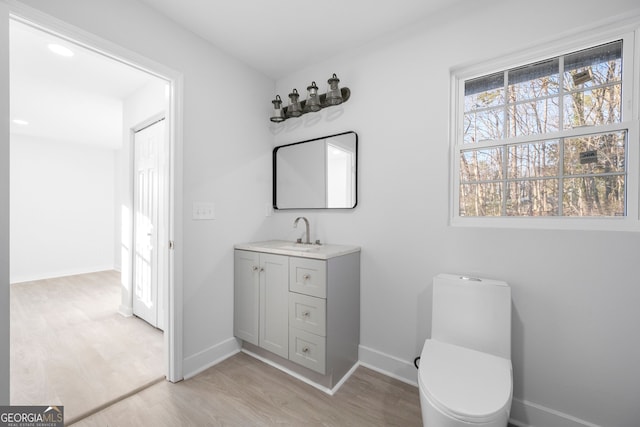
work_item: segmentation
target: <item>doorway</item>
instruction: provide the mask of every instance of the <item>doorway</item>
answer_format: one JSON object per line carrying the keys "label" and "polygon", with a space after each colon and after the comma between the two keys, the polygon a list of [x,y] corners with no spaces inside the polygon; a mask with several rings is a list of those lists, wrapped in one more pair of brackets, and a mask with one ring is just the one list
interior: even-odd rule
{"label": "doorway", "polygon": [[[175,120],[179,107],[176,95],[181,92],[181,80],[180,75],[160,65],[130,53],[123,48],[115,47],[110,43],[88,36],[84,33],[78,33],[72,28],[66,28],[58,22],[47,22],[47,17],[37,16],[32,20],[23,16],[12,15],[10,21],[23,24],[81,48],[86,48],[91,43],[90,50],[120,64],[130,66],[164,80],[168,84],[166,108],[164,112],[166,118],[168,157],[166,171],[163,204],[163,210],[167,213],[162,217],[163,224],[157,228],[162,229],[162,234],[158,234],[158,239],[163,239],[168,248],[180,233],[176,226],[179,220],[179,213],[173,208],[176,204],[173,189],[180,186],[181,172],[181,165],[174,160],[179,157],[181,128],[179,121]],[[181,309],[181,294],[174,288],[175,278],[179,274],[181,263],[174,250],[167,250],[167,255],[159,262],[166,285],[164,292],[160,292],[160,298],[164,298],[167,309],[157,315],[165,325],[164,344],[165,361],[164,365],[165,377],[174,382],[182,379],[181,349]],[[122,265],[124,277],[132,273],[132,269]],[[57,27],[55,32],[47,29],[47,24]],[[131,282],[122,281],[125,286]],[[129,247],[133,246],[130,240]]]}

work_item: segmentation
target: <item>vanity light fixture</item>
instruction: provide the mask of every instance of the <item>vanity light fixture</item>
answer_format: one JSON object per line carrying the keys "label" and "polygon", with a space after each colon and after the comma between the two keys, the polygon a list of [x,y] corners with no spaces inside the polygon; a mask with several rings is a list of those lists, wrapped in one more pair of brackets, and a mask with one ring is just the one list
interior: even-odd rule
{"label": "vanity light fixture", "polygon": [[272,102],[273,106],[273,111],[270,120],[277,123],[292,117],[297,117],[310,112],[317,112],[324,108],[340,104],[347,101],[350,97],[350,88],[339,88],[340,81],[335,73],[328,80],[328,91],[324,94],[318,94],[318,87],[314,80],[307,88],[307,99],[300,102],[298,90],[294,88],[289,95],[289,104],[285,107],[282,106],[282,100],[278,94]]}
{"label": "vanity light fixture", "polygon": [[274,106],[274,111],[272,116],[271,119],[272,122],[281,122],[285,120],[286,119],[284,110],[282,107],[282,101],[279,95],[276,95],[276,97],[272,102]]}
{"label": "vanity light fixture", "polygon": [[329,105],[338,105],[343,102],[343,98],[338,84],[340,80],[337,77],[335,72],[332,77],[328,81],[328,88],[326,96],[326,103]]}
{"label": "vanity light fixture", "polygon": [[304,112],[314,112],[318,111],[322,108],[320,104],[320,98],[318,92],[318,88],[314,80],[311,85],[307,87],[308,96],[307,97],[304,109]]}
{"label": "vanity light fixture", "polygon": [[292,92],[288,95],[290,100],[286,113],[287,118],[292,117],[298,117],[303,114],[302,108],[301,104],[299,100],[299,95],[295,87]]}

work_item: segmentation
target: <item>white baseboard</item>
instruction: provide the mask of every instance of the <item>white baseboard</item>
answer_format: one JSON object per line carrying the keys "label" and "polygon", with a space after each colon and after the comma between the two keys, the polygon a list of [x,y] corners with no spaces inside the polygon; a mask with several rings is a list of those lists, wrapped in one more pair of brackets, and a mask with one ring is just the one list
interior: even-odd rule
{"label": "white baseboard", "polygon": [[130,306],[121,305],[119,306],[118,313],[124,317],[132,317],[133,315],[133,308]]}
{"label": "white baseboard", "polygon": [[83,268],[48,272],[44,273],[30,274],[18,276],[10,276],[10,283],[14,284],[40,280],[57,278],[85,274],[96,273],[98,272],[114,270],[114,265],[104,265],[106,266],[101,266],[89,268]]}
{"label": "white baseboard", "polygon": [[359,355],[360,365],[376,371],[411,385],[417,386],[417,370],[412,362],[409,362],[388,354],[360,345],[359,348]]}
{"label": "white baseboard", "polygon": [[355,371],[358,367],[360,363],[356,362],[351,368],[331,389],[315,382],[273,361],[263,357],[243,347],[241,351],[275,368],[280,370],[297,379],[329,395],[333,396]]}
{"label": "white baseboard", "polygon": [[241,347],[237,339],[233,337],[186,358],[183,360],[183,375],[185,380],[190,378],[219,363],[239,352],[240,352]]}
{"label": "white baseboard", "polygon": [[510,423],[520,427],[543,426],[566,427],[601,427],[597,425],[570,415],[535,403],[513,397],[510,418]]}

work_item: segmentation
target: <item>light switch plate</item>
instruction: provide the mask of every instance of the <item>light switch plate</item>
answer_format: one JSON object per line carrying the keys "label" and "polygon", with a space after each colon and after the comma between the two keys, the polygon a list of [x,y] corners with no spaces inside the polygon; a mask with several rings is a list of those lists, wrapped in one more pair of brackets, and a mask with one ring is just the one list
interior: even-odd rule
{"label": "light switch plate", "polygon": [[192,220],[215,220],[215,208],[214,203],[206,202],[193,202],[193,209]]}

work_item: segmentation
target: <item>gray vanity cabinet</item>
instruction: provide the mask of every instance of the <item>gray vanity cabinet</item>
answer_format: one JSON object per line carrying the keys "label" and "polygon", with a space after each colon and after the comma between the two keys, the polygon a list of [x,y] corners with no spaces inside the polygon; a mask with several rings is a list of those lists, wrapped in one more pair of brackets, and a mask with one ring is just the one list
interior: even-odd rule
{"label": "gray vanity cabinet", "polygon": [[287,256],[236,250],[234,257],[235,288],[234,295],[234,332],[235,336],[280,356],[288,358],[288,300],[289,260]]}
{"label": "gray vanity cabinet", "polygon": [[[246,351],[272,361],[281,366],[304,376],[321,385],[332,388],[355,366],[358,360],[360,308],[360,248],[334,245],[316,249],[316,253],[303,256],[287,255],[285,249],[279,254],[260,252],[261,246],[247,244],[235,249],[234,335],[242,340]],[[280,250],[267,247],[263,250]]]}

